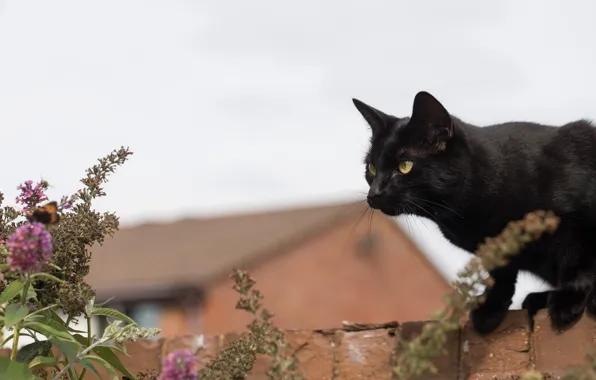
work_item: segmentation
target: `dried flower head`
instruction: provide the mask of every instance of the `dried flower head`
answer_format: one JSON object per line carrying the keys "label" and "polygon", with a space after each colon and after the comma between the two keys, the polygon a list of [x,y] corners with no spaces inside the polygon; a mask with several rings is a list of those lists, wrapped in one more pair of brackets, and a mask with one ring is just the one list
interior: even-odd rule
{"label": "dried flower head", "polygon": [[28,180],[21,184],[16,188],[22,192],[17,196],[16,201],[17,204],[24,204],[23,211],[28,211],[33,208],[41,202],[48,200],[45,191],[49,185],[46,181],[42,181],[33,186],[33,181]]}
{"label": "dried flower head", "polygon": [[145,328],[134,326],[130,326],[129,328],[123,329],[119,335],[115,338],[115,342],[122,343],[125,341],[135,341],[139,339],[150,339],[162,332],[159,328]]}
{"label": "dried flower head", "polygon": [[196,358],[190,350],[186,349],[180,349],[168,354],[164,359],[162,365],[162,372],[159,379],[162,380],[196,380],[198,377],[198,368]]}
{"label": "dried flower head", "polygon": [[46,264],[51,260],[53,250],[52,237],[43,224],[36,222],[31,223],[27,223],[18,227],[15,231],[8,239],[6,243],[6,248],[10,251],[7,261],[12,271],[29,272],[38,272]]}

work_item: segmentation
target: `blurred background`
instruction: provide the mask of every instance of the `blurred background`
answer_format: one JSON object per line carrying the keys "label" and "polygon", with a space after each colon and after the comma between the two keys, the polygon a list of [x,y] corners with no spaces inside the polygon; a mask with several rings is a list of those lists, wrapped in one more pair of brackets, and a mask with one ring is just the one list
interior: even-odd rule
{"label": "blurred background", "polygon": [[[480,125],[517,119],[555,124],[596,116],[596,55],[594,14],[596,3],[588,1],[431,1],[419,2],[326,0],[276,1],[105,0],[98,3],[71,0],[37,1],[0,0],[0,128],[5,161],[1,189],[10,201],[16,196],[16,185],[28,179],[48,179],[53,199],[76,191],[87,167],[119,145],[130,146],[135,155],[113,176],[106,189],[109,195],[96,204],[100,211],[115,211],[121,218],[122,230],[95,252],[89,280],[102,300],[114,296],[112,305],[128,313],[145,327],[161,327],[164,335],[223,332],[242,329],[249,320],[233,308],[237,299],[227,276],[235,266],[249,271],[265,296],[265,306],[276,314],[275,323],[286,328],[338,327],[342,321],[378,322],[428,319],[440,307],[443,293],[469,256],[447,243],[431,221],[410,216],[391,219],[367,212],[362,200],[367,189],[362,161],[368,142],[368,127],[350,101],[353,96],[396,116],[409,116],[414,95],[422,89],[433,93],[454,115]],[[518,307],[527,292],[546,288],[539,280],[522,273],[513,307]],[[100,330],[105,322],[98,320],[93,325]]]}

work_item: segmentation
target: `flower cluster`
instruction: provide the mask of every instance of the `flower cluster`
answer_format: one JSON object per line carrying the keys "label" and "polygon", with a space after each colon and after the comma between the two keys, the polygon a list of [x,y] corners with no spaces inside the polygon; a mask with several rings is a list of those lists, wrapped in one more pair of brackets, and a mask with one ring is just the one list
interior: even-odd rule
{"label": "flower cluster", "polygon": [[53,247],[51,234],[46,229],[44,225],[35,221],[34,223],[28,223],[18,227],[14,233],[9,237],[5,244],[10,253],[7,259],[9,266],[12,271],[29,272],[37,272],[52,259]]}
{"label": "flower cluster", "polygon": [[41,202],[48,200],[45,191],[48,186],[48,182],[42,181],[33,186],[33,181],[27,180],[16,188],[22,192],[16,197],[16,204],[24,204],[24,210],[27,211],[34,207]]}
{"label": "flower cluster", "polygon": [[60,211],[64,210],[68,210],[72,208],[75,201],[76,201],[75,197],[71,197],[63,197],[59,204],[58,208]]}
{"label": "flower cluster", "polygon": [[115,339],[116,342],[121,343],[125,341],[135,341],[139,339],[149,339],[159,334],[162,331],[158,328],[144,328],[132,326],[127,329],[122,331]]}
{"label": "flower cluster", "polygon": [[162,365],[162,371],[159,380],[196,380],[198,377],[198,368],[195,356],[193,354],[189,349],[182,349],[181,350],[177,350],[167,355],[164,359]]}

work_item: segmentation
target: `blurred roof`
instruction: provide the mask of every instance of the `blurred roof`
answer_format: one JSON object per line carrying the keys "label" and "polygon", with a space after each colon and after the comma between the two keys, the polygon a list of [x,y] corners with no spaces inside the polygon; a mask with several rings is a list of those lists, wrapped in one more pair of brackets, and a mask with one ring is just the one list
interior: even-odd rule
{"label": "blurred roof", "polygon": [[232,268],[251,264],[267,255],[283,251],[292,245],[323,233],[348,218],[363,214],[367,206],[363,201],[330,205],[279,210],[267,212],[181,220],[175,222],[145,224],[120,230],[111,238],[106,239],[104,246],[93,246],[91,268],[87,281],[97,292],[98,300],[117,295],[119,299],[139,296],[149,293],[155,295],[174,292],[181,288],[197,288],[222,276],[227,276]]}

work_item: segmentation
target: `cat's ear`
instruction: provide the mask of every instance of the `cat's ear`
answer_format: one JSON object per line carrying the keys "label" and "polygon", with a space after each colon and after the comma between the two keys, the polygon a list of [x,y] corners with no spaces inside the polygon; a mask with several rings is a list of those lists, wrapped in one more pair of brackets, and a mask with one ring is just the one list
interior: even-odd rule
{"label": "cat's ear", "polygon": [[375,134],[386,126],[386,123],[389,118],[389,116],[382,112],[372,107],[357,99],[353,98],[352,100],[355,106],[364,118],[371,128],[373,134]]}
{"label": "cat's ear", "polygon": [[440,143],[446,142],[453,134],[453,123],[450,115],[441,103],[437,99],[427,92],[421,91],[415,96],[412,113],[411,122],[419,127],[428,128],[429,137],[436,140]]}

